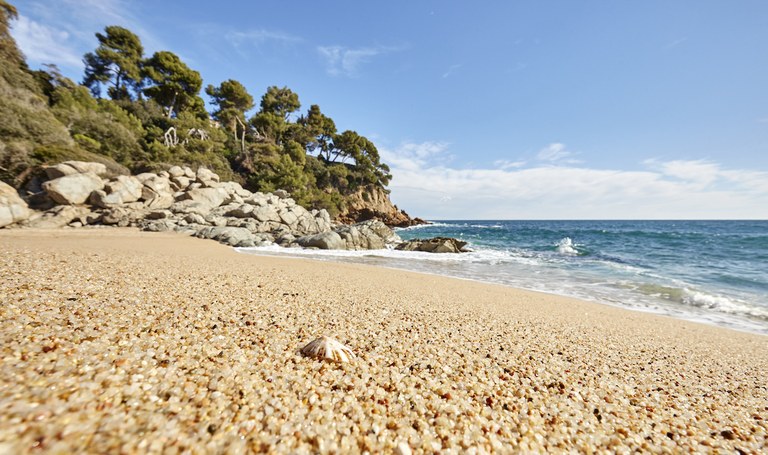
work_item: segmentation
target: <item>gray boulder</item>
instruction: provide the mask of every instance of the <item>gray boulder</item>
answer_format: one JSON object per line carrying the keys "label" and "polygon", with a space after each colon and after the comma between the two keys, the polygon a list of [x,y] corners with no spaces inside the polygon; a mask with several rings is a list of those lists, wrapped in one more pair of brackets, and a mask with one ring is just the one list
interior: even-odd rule
{"label": "gray boulder", "polygon": [[202,184],[205,187],[215,187],[220,180],[219,176],[210,170],[201,166],[197,171],[195,177],[197,182]]}
{"label": "gray boulder", "polygon": [[413,239],[402,243],[396,246],[395,249],[403,251],[417,251],[435,253],[459,253],[472,251],[465,248],[468,243],[453,238],[437,237],[430,239]]}
{"label": "gray boulder", "polygon": [[104,184],[102,180],[97,174],[90,173],[68,175],[48,181],[42,184],[43,189],[51,199],[59,204],[66,205],[76,205],[85,203],[89,198],[92,192],[104,188]]}
{"label": "gray boulder", "polygon": [[182,194],[177,200],[180,201],[193,201],[208,206],[209,210],[219,206],[228,198],[228,193],[223,188],[196,188]]}
{"label": "gray boulder", "polygon": [[80,217],[87,217],[90,213],[90,208],[83,206],[60,205],[42,213],[38,212],[35,216],[30,218],[28,225],[29,227],[45,229],[54,229],[63,227],[75,221],[80,221]]}
{"label": "gray boulder", "polygon": [[48,179],[55,179],[70,175],[87,173],[91,173],[100,176],[105,176],[107,173],[106,165],[100,163],[76,161],[66,161],[44,169]]}
{"label": "gray boulder", "polygon": [[346,242],[346,249],[353,250],[382,249],[390,246],[394,246],[402,242],[399,236],[382,222],[377,220],[369,220],[358,224],[341,226],[334,231]]}
{"label": "gray boulder", "polygon": [[[317,234],[300,237],[296,239],[296,243],[305,248],[333,249],[340,250],[347,249],[347,244],[338,233],[331,231]],[[280,237],[285,238],[285,235]]]}
{"label": "gray boulder", "polygon": [[167,178],[152,174],[141,174],[139,179],[143,185],[141,198],[148,203],[157,198],[170,197],[172,198],[173,194],[169,179]]}
{"label": "gray boulder", "polygon": [[30,215],[30,212],[27,205],[14,188],[0,180],[0,227],[2,227],[28,219]]}
{"label": "gray boulder", "polygon": [[237,247],[253,247],[256,243],[251,232],[244,228],[236,227],[223,227],[214,226],[210,227],[205,227],[198,230],[195,236],[201,238],[213,239],[222,243]]}

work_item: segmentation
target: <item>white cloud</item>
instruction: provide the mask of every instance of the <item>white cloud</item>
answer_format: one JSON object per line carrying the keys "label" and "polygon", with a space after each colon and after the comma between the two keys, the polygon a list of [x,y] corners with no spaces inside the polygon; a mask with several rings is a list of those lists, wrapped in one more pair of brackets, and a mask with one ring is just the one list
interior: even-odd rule
{"label": "white cloud", "polygon": [[13,25],[13,35],[19,47],[27,58],[33,61],[41,63],[51,63],[63,66],[81,66],[81,56],[71,48],[71,35],[66,31],[52,28],[34,21],[20,14],[17,21]]}
{"label": "white cloud", "polygon": [[[768,218],[768,172],[726,169],[715,163],[692,161],[647,162],[649,168],[638,170],[592,169],[584,166],[542,165],[511,167],[484,168],[462,169],[449,166],[443,161],[448,152],[447,144],[427,141],[422,144],[404,144],[395,149],[380,148],[383,160],[391,166],[394,177],[390,186],[394,202],[413,215],[433,219],[593,219]],[[422,158],[414,151],[422,151]]]}
{"label": "white cloud", "polygon": [[567,150],[565,144],[561,143],[551,143],[539,151],[537,155],[537,158],[542,161],[546,161],[552,163],[562,163],[573,164],[580,161],[569,158],[574,155],[571,151]]}
{"label": "white cloud", "polygon": [[341,76],[354,77],[358,75],[361,65],[376,56],[401,50],[403,49],[399,47],[378,46],[374,47],[350,48],[342,46],[318,46],[317,50],[321,57],[325,60],[327,73],[332,76]]}
{"label": "white cloud", "polygon": [[517,161],[505,160],[497,160],[493,163],[496,168],[503,170],[518,168],[525,166],[528,163],[525,161]]}
{"label": "white cloud", "polygon": [[300,37],[278,31],[274,31],[263,29],[254,29],[243,31],[228,31],[225,36],[227,40],[235,46],[239,46],[243,44],[248,44],[258,46],[263,44],[267,41],[285,44],[297,43],[304,40]]}
{"label": "white cloud", "polygon": [[32,0],[19,8],[19,20],[13,23],[11,32],[32,67],[49,62],[60,66],[65,74],[77,80],[82,74],[82,56],[87,52],[93,51],[98,44],[95,35],[109,25],[120,25],[130,30],[140,38],[145,48],[145,52],[168,48],[143,26],[134,13],[138,5],[120,0],[82,0],[36,1]]}

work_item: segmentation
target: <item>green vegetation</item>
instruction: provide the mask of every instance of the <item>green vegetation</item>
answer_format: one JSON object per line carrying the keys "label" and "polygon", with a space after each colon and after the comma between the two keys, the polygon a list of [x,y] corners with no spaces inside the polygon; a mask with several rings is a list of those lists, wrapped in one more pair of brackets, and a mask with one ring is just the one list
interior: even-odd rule
{"label": "green vegetation", "polygon": [[204,84],[200,73],[189,67],[174,53],[163,50],[145,58],[140,38],[123,27],[109,26],[96,36],[100,45],[84,56],[85,69],[82,85],[62,76],[55,66],[49,65],[40,70],[30,70],[9,31],[10,24],[17,16],[17,9],[4,0],[0,0],[0,119],[0,179],[19,187],[42,165],[73,159],[104,162],[115,173],[161,170],[174,165],[207,166],[225,179],[239,181],[251,189],[260,191],[289,190],[299,203],[337,213],[344,207],[346,197],[364,187],[387,187],[391,177],[374,144],[354,131],[338,132],[334,121],[314,105],[302,114],[299,96],[287,87],[270,86],[261,98],[256,113],[247,115],[257,104],[245,86],[233,78],[204,88],[215,109],[209,113],[200,94]]}

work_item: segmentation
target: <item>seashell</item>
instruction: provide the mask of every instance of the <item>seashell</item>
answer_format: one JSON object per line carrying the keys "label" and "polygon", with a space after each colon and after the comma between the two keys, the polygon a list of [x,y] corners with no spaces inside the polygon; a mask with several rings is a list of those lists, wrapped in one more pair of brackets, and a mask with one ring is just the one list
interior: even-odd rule
{"label": "seashell", "polygon": [[336,340],[327,336],[323,336],[311,342],[302,348],[300,352],[305,356],[318,358],[324,360],[334,361],[339,363],[348,362],[356,357],[350,348],[342,344]]}

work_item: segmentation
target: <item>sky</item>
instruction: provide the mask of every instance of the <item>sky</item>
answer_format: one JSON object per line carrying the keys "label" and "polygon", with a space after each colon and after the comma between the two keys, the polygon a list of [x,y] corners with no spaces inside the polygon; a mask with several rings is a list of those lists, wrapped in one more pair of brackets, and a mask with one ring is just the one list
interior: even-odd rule
{"label": "sky", "polygon": [[412,216],[434,219],[768,219],[768,1],[646,0],[642,2],[571,0],[350,2],[346,1],[280,1],[10,0],[20,12],[11,32],[33,68],[52,62],[69,78],[82,80],[82,56],[99,45],[94,35],[108,25],[122,25],[140,36],[148,56],[159,50],[171,50],[202,75],[205,86],[236,78],[258,99],[270,85],[287,86],[299,95],[303,110],[316,103],[340,130],[351,129],[371,139],[392,169],[391,199]]}

